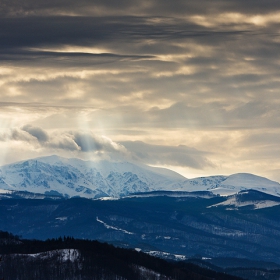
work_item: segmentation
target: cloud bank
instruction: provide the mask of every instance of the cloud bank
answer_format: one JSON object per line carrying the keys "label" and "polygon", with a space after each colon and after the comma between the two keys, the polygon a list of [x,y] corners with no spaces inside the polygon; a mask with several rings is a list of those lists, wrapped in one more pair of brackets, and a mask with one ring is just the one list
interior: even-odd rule
{"label": "cloud bank", "polygon": [[11,130],[10,133],[0,135],[0,140],[3,142],[15,141],[20,143],[23,150],[27,143],[29,149],[30,145],[33,149],[38,150],[43,149],[50,152],[50,153],[64,151],[77,152],[78,157],[83,155],[81,154],[88,154],[88,158],[94,156],[94,158],[110,158],[114,160],[131,160],[153,165],[164,165],[183,166],[198,169],[202,169],[209,166],[213,167],[213,165],[207,158],[208,153],[203,151],[199,151],[196,149],[181,145],[176,147],[160,145],[153,145],[145,143],[141,141],[128,141],[120,143],[115,142],[107,137],[97,135],[91,132],[80,132],[66,131],[61,133],[57,131],[49,133],[41,128],[28,125],[26,125],[21,128]]}

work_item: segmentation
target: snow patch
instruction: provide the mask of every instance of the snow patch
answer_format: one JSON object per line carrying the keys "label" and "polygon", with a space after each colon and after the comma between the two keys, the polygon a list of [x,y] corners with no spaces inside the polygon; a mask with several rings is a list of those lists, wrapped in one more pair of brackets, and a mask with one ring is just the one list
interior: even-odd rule
{"label": "snow patch", "polygon": [[161,274],[154,271],[141,266],[134,266],[138,271],[139,269],[139,271],[141,275],[141,276],[145,277],[149,277],[150,279],[150,276],[153,276],[153,279],[158,280],[162,279]]}
{"label": "snow patch", "polygon": [[68,217],[58,217],[54,219],[58,220],[63,221],[64,221],[68,219]]}
{"label": "snow patch", "polygon": [[0,194],[10,194],[13,192],[10,190],[0,189]]}
{"label": "snow patch", "polygon": [[111,226],[107,224],[103,221],[101,220],[97,217],[96,216],[96,221],[103,224],[107,229],[111,229],[123,232],[130,235],[133,235],[134,233],[127,231],[123,229],[112,226]]}
{"label": "snow patch", "polygon": [[101,200],[105,201],[112,200],[119,200],[119,198],[115,197],[102,197],[95,200]]}
{"label": "snow patch", "polygon": [[55,250],[38,253],[32,254],[15,254],[17,255],[29,257],[34,258],[47,259],[51,258],[55,256],[58,256],[61,261],[64,262],[69,261],[73,262],[79,258],[80,256],[80,252],[76,249],[62,249],[58,250]]}
{"label": "snow patch", "polygon": [[169,236],[164,236],[164,239],[168,240],[172,238]]}
{"label": "snow patch", "polygon": [[173,254],[168,252],[158,251],[149,251],[145,252],[152,256],[163,258],[173,259],[180,260],[186,260],[186,256],[185,255]]}
{"label": "snow patch", "polygon": [[280,205],[280,202],[275,201],[267,200],[249,201],[251,200],[243,201],[238,201],[240,200],[236,199],[236,196],[233,196],[225,201],[214,205],[208,206],[207,208],[222,206],[232,206],[226,209],[227,210],[234,210],[237,208],[239,208],[249,206],[253,206],[255,210],[256,209],[259,209],[271,207],[275,206]]}

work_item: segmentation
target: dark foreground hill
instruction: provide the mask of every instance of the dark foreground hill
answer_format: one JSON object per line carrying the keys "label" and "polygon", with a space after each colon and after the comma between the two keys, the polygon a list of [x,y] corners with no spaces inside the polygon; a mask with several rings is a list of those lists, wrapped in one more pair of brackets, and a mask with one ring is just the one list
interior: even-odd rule
{"label": "dark foreground hill", "polygon": [[193,264],[180,262],[178,263],[170,262],[133,250],[117,248],[107,244],[94,241],[76,239],[68,237],[53,239],[49,239],[45,241],[20,239],[6,232],[0,231],[0,249],[1,255],[0,270],[1,276],[6,280],[36,280],[65,280],[110,279],[129,280],[146,279],[170,279],[179,280],[184,279],[193,280],[197,279],[202,280],[208,280],[212,279],[221,280],[225,279],[230,280],[237,280],[242,278],[232,276],[202,268]]}

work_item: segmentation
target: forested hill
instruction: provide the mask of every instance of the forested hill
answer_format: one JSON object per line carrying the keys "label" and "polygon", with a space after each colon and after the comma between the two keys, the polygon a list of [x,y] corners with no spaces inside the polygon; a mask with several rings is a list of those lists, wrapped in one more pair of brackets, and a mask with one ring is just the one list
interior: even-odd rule
{"label": "forested hill", "polygon": [[133,250],[118,248],[108,244],[95,241],[76,239],[70,237],[66,237],[54,239],[49,239],[45,241],[21,239],[7,232],[0,231],[0,251],[1,255],[0,270],[1,276],[6,280],[12,280],[16,279],[21,280],[39,280],[60,280],[117,279],[122,280],[126,279],[130,280],[167,279],[181,280],[185,279],[192,280],[208,280],[212,279],[221,280],[225,279],[232,280],[242,279],[236,277],[227,275],[209,270],[189,263],[177,262],[170,262]]}

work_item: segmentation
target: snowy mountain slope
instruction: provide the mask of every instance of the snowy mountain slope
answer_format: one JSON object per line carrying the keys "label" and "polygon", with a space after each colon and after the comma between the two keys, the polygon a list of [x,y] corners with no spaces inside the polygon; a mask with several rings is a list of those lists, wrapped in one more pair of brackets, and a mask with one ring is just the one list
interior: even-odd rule
{"label": "snowy mountain slope", "polygon": [[226,210],[234,210],[238,209],[242,207],[249,207],[252,209],[260,209],[267,208],[275,206],[280,205],[280,198],[275,196],[263,193],[258,191],[252,190],[245,190],[247,191],[242,191],[236,194],[228,196],[225,201],[209,206],[207,207],[209,208],[222,206],[226,207]]}
{"label": "snowy mountain slope", "polygon": [[169,170],[167,175],[162,175],[162,169],[158,173],[156,168],[145,167],[127,162],[117,162],[101,161],[97,162],[87,161],[83,161],[79,159],[68,159],[55,156],[46,157],[28,160],[4,166],[0,170],[0,189],[23,191],[46,194],[60,194],[67,197],[79,196],[90,198],[105,197],[109,196],[113,197],[117,197],[136,192],[144,192],[162,189],[170,189],[173,183],[182,182],[183,177]]}
{"label": "snowy mountain slope", "polygon": [[220,189],[229,190],[231,189],[238,192],[243,190],[250,189],[258,190],[258,191],[273,195],[280,196],[280,185],[278,182],[272,181],[266,178],[246,173],[237,173],[239,174],[234,174],[227,177],[227,179],[222,182],[219,187]]}
{"label": "snowy mountain slope", "polygon": [[280,196],[280,187],[279,183],[255,175],[242,173],[228,176],[213,176],[191,179],[187,179],[177,173],[167,169],[152,167],[141,164],[126,162],[96,161],[85,161],[73,158],[69,159],[56,156],[49,156],[20,162],[4,166],[0,168],[0,190],[24,191],[27,192],[51,195],[61,195],[65,197],[79,196],[88,198],[111,197],[120,197],[129,195],[135,193],[139,193],[155,191],[183,191],[187,192],[202,191],[209,191],[215,194],[222,195],[231,195],[247,189],[253,189],[273,195]]}
{"label": "snowy mountain slope", "polygon": [[185,181],[181,184],[177,185],[177,190],[198,191],[211,191],[212,193],[224,196],[235,194],[243,190],[247,190],[252,189],[269,194],[276,196],[280,196],[280,185],[278,182],[272,181],[266,178],[246,173],[238,173],[228,176],[213,176],[190,179]]}
{"label": "snowy mountain slope", "polygon": [[208,177],[202,177],[191,179],[186,180],[182,183],[175,185],[173,186],[177,189],[175,190],[194,191],[200,191],[211,190],[216,188],[219,187],[222,182],[228,178],[225,176],[210,176]]}

